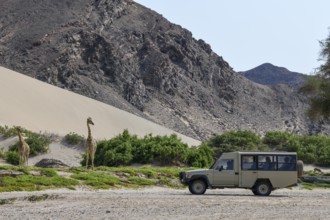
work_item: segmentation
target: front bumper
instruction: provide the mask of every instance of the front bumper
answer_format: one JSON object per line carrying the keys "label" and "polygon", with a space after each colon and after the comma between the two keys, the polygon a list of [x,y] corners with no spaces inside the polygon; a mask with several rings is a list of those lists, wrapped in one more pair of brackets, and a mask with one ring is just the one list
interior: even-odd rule
{"label": "front bumper", "polygon": [[180,172],[179,174],[180,182],[185,185],[188,185],[190,178],[187,178],[186,172]]}

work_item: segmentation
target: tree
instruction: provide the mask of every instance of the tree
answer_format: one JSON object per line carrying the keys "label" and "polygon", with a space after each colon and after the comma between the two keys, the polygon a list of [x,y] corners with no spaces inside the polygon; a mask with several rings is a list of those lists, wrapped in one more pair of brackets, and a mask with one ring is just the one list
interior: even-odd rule
{"label": "tree", "polygon": [[321,48],[321,52],[320,54],[322,60],[322,57],[325,62],[325,63],[320,66],[320,72],[325,76],[330,77],[330,33],[328,37],[328,38],[322,41],[320,41]]}
{"label": "tree", "polygon": [[262,143],[260,136],[251,131],[245,130],[240,130],[238,131],[230,131],[226,132],[221,135],[218,135],[213,137],[205,143],[207,145],[213,149],[215,154],[216,159],[221,154],[225,152],[238,151],[261,150],[265,150],[266,146]]}
{"label": "tree", "polygon": [[320,60],[323,60],[325,62],[318,69],[318,71],[316,75],[309,78],[301,89],[300,91],[310,96],[310,107],[307,113],[310,118],[315,120],[316,119],[328,119],[330,116],[330,33],[328,38],[320,42],[321,49],[320,56]]}
{"label": "tree", "polygon": [[297,135],[286,132],[280,131],[268,131],[263,138],[263,143],[267,145],[270,149],[278,151],[286,151],[293,152],[298,150],[300,146],[299,143],[299,138]]}

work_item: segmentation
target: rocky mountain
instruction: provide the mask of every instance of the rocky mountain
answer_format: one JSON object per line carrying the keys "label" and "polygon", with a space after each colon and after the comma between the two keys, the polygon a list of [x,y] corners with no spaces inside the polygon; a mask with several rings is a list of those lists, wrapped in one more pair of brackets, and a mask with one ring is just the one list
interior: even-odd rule
{"label": "rocky mountain", "polygon": [[202,140],[227,130],[238,129],[249,129],[261,133],[270,130],[285,130],[302,133],[308,133],[318,131],[328,132],[326,124],[313,124],[307,120],[305,113],[307,106],[305,98],[286,85],[267,86],[254,83],[234,71],[222,57],[214,53],[208,43],[193,38],[191,32],[178,25],[171,23],[159,14],[131,0],[41,0],[1,0],[0,5],[0,65],[28,75],[49,83],[101,101],[143,117],[189,136]]}
{"label": "rocky mountain", "polygon": [[299,88],[304,82],[307,76],[303,74],[295,72],[289,71],[287,68],[275,66],[269,63],[266,63],[247,71],[241,72],[241,74],[250,80],[260,84],[266,85],[270,85],[283,84],[288,85],[294,88]]}

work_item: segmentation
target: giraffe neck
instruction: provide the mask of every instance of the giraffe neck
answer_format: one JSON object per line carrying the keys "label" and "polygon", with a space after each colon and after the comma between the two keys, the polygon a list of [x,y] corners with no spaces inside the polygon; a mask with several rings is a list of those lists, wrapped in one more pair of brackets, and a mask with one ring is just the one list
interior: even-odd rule
{"label": "giraffe neck", "polygon": [[23,139],[22,136],[20,132],[18,132],[19,142],[22,143],[23,143]]}
{"label": "giraffe neck", "polygon": [[88,138],[89,138],[93,137],[91,135],[91,129],[89,124],[87,122],[88,132]]}

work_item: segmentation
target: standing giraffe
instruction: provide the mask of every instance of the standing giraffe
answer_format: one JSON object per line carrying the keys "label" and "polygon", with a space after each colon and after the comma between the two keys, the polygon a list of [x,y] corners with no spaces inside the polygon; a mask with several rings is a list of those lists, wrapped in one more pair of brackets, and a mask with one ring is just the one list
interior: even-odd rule
{"label": "standing giraffe", "polygon": [[22,131],[21,127],[16,127],[16,129],[19,139],[18,154],[19,152],[19,166],[28,166],[28,161],[29,157],[30,149],[29,145],[27,144],[23,138],[21,133]]}
{"label": "standing giraffe", "polygon": [[96,150],[96,146],[97,147],[95,139],[92,137],[91,132],[90,124],[93,125],[95,125],[94,124],[91,117],[89,117],[87,118],[88,136],[86,142],[86,170],[88,167],[88,162],[90,157],[92,165],[92,170],[94,167],[94,158]]}

